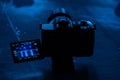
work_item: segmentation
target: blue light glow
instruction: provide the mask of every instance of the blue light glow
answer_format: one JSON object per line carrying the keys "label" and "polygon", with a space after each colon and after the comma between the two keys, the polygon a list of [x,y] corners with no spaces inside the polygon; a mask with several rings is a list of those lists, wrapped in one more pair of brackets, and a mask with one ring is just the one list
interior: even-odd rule
{"label": "blue light glow", "polygon": [[20,51],[20,54],[23,59],[24,56],[24,52],[22,51]]}
{"label": "blue light glow", "polygon": [[25,57],[28,57],[28,54],[26,49],[25,52]]}
{"label": "blue light glow", "polygon": [[34,56],[33,50],[30,50],[31,56]]}
{"label": "blue light glow", "polygon": [[26,49],[26,47],[23,48]]}

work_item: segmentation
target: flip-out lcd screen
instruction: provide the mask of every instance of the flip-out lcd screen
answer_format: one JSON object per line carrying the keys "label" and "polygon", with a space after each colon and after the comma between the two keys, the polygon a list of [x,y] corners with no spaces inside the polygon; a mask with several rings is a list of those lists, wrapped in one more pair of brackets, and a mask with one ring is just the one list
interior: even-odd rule
{"label": "flip-out lcd screen", "polygon": [[39,59],[41,56],[41,49],[40,40],[38,39],[36,40],[31,40],[18,42],[10,43],[10,45],[13,57],[14,62],[16,63],[28,61]]}

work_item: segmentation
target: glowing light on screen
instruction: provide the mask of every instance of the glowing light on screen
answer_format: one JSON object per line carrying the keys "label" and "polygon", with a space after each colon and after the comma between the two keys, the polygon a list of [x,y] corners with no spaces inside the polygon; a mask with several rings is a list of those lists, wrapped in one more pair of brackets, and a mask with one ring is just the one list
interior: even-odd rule
{"label": "glowing light on screen", "polygon": [[38,41],[36,41],[32,40],[34,41],[30,41],[22,42],[12,43],[11,48],[13,52],[13,56],[15,59],[15,60],[19,62],[21,59],[21,61],[24,60],[25,61],[33,59],[38,59],[40,56],[40,46],[39,48],[40,44]]}

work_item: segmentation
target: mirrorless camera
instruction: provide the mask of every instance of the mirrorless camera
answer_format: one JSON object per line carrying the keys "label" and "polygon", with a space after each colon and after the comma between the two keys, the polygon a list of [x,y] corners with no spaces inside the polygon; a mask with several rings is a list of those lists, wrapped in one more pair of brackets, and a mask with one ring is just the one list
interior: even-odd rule
{"label": "mirrorless camera", "polygon": [[[66,11],[64,8],[60,8],[53,11],[52,13],[49,17],[47,22],[49,23],[45,24],[40,24],[40,28],[42,36],[42,47],[44,55],[48,57],[51,56],[70,56],[81,57],[85,57],[92,56],[93,55],[94,47],[94,38],[95,33],[96,25],[90,21],[87,20],[73,21],[71,17]],[[58,54],[59,53],[61,54]]]}
{"label": "mirrorless camera", "polygon": [[34,40],[30,40],[15,42],[10,43],[11,51],[12,51],[12,55],[15,63],[23,62],[28,61],[40,59],[42,59],[45,57],[61,58],[67,57],[65,58],[74,57],[88,57],[93,55],[94,49],[94,42],[96,25],[92,22],[87,20],[73,21],[71,17],[66,11],[64,8],[60,8],[60,9],[53,10],[52,14],[48,17],[48,19],[47,24],[40,24],[41,39],[41,43],[39,39]]}

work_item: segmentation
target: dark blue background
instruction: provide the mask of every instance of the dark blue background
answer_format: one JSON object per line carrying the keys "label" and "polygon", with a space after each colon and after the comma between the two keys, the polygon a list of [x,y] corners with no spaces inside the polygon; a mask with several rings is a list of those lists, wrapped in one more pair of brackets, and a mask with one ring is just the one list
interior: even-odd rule
{"label": "dark blue background", "polygon": [[46,1],[40,0],[0,0],[0,79],[3,80],[45,80],[43,79],[48,80],[47,79],[51,74],[51,60],[50,58],[46,58],[40,61],[40,60],[36,61],[28,62],[18,64],[14,64],[13,61],[9,45],[10,42],[14,42],[19,40],[40,39],[40,35],[39,26],[40,23],[46,23],[49,15],[52,10],[54,9],[63,7],[67,9],[70,13],[72,17],[75,21],[83,19],[94,21],[96,23],[97,27],[95,38],[96,39],[95,44],[94,55],[91,57],[74,58],[74,62],[76,73],[79,77],[78,76],[78,80],[120,80],[120,28],[120,4],[119,0],[55,0],[44,0]]}

